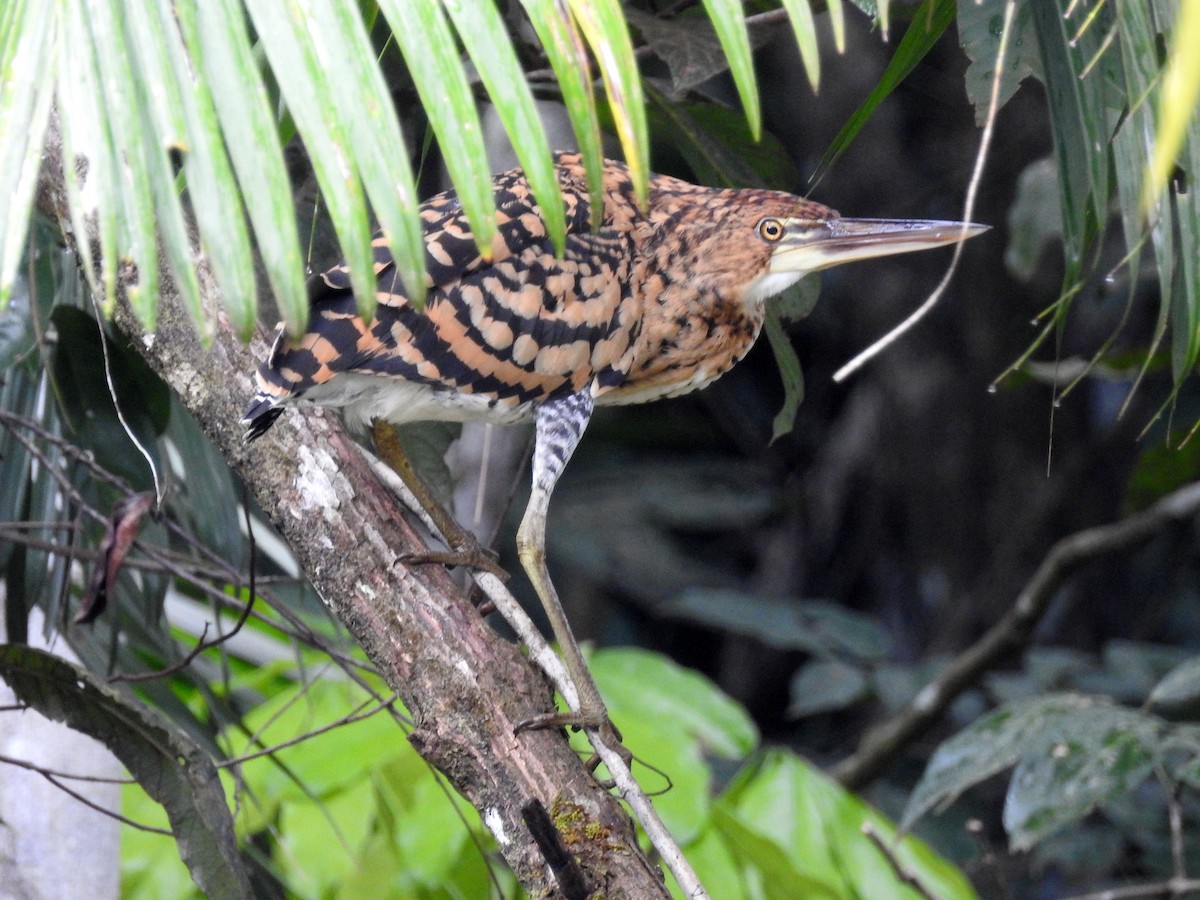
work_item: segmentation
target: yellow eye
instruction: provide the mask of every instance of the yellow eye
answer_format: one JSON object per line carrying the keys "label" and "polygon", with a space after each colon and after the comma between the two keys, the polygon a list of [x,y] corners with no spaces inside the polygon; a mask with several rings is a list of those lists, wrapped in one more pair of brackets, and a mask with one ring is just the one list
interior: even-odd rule
{"label": "yellow eye", "polygon": [[783,237],[785,230],[783,223],[779,220],[774,218],[764,218],[757,224],[756,229],[759,236],[764,240],[770,242],[777,242]]}

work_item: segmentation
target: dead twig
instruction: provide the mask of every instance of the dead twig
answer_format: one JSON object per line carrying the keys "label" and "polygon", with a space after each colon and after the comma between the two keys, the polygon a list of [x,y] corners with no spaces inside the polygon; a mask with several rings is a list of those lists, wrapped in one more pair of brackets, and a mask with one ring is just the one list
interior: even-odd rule
{"label": "dead twig", "polygon": [[878,774],[919,735],[929,728],[957,697],[1013,651],[1024,646],[1067,578],[1081,566],[1107,555],[1136,548],[1167,529],[1200,515],[1200,483],[1195,483],[1167,495],[1146,510],[1109,525],[1090,528],[1056,542],[1006,614],[974,644],[953,660],[937,677],[930,681],[900,713],[866,734],[855,752],[832,769],[832,776],[849,789],[861,788]]}

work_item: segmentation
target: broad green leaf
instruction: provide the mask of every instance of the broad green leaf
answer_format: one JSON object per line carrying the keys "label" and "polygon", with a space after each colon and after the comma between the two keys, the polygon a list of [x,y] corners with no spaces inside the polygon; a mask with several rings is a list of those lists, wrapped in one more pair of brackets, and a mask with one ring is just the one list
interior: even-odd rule
{"label": "broad green leaf", "polygon": [[567,0],[568,7],[584,36],[596,55],[617,132],[639,205],[644,208],[648,201],[649,145],[644,100],[640,78],[624,15],[617,0]]}
{"label": "broad green leaf", "polygon": [[1110,708],[1095,714],[1081,716],[1069,715],[1061,725],[1053,744],[1025,754],[1016,767],[1007,793],[1003,818],[1013,851],[1027,850],[1044,837],[1079,820],[1093,809],[1134,789],[1150,776],[1157,761],[1157,729],[1150,717],[1130,710]]}
{"label": "broad green leaf", "polygon": [[811,180],[813,184],[822,177],[846,149],[879,105],[904,79],[931,50],[955,16],[955,0],[926,0],[916,12],[887,68],[866,100],[852,115],[833,140],[820,161]]}
{"label": "broad green leaf", "polygon": [[[145,459],[136,451],[119,419],[109,390],[105,364],[105,347],[101,344],[100,323],[78,308],[61,306],[55,309],[52,320],[58,335],[51,361],[57,396],[74,442],[94,453],[98,462],[142,489],[150,487],[150,476]],[[107,350],[113,382],[124,419],[139,441],[159,464],[155,438],[166,428],[170,405],[170,394],[164,383],[154,375],[141,357],[124,348],[111,337],[107,335]]]}
{"label": "broad green leaf", "polygon": [[582,48],[582,39],[575,30],[573,22],[556,0],[521,0],[530,22],[534,28],[555,74],[587,172],[592,228],[599,228],[603,212],[603,185],[602,170],[604,159],[596,101],[589,73],[589,62]]}
{"label": "broad green leaf", "polygon": [[673,145],[682,155],[701,183],[715,186],[789,188],[798,181],[795,168],[782,145],[771,134],[765,134],[759,142],[753,142],[741,113],[711,104],[684,104],[671,102],[652,86],[646,85],[646,94],[651,103],[648,112],[655,139]]}
{"label": "broad green leaf", "polygon": [[181,4],[179,22],[190,56],[202,70],[215,105],[216,112],[254,231],[254,238],[285,324],[292,335],[302,332],[308,323],[309,307],[291,192],[276,128],[270,112],[265,91],[251,51],[242,6],[234,0],[206,0],[195,5],[195,16],[187,4]]}
{"label": "broad green leaf", "polygon": [[[1046,758],[1064,741],[1079,741],[1095,750],[1102,750],[1110,734],[1124,730],[1144,736],[1149,733],[1151,717],[1116,706],[1102,698],[1077,694],[1037,695],[1011,703],[977,720],[961,732],[939,746],[909,799],[901,825],[907,828],[928,811],[948,804],[970,787],[1027,759]],[[1030,808],[1025,802],[1014,815],[1021,822],[1029,818],[1021,811]],[[1081,782],[1078,786],[1082,791],[1087,785]]]}
{"label": "broad green leaf", "polygon": [[[982,127],[988,114],[1002,30],[1006,0],[958,0],[957,28],[960,45],[971,61],[965,76],[967,95],[975,109],[976,124]],[[1013,96],[1023,79],[1040,73],[1040,59],[1032,30],[1029,6],[1021,3],[1017,8],[1007,44],[998,96],[998,109]]]}
{"label": "broad green leaf", "polygon": [[1147,701],[1150,708],[1161,714],[1171,716],[1190,715],[1194,716],[1200,708],[1200,658],[1193,658],[1181,664],[1174,669],[1155,686]]}
{"label": "broad green leaf", "polygon": [[239,855],[229,810],[215,769],[207,753],[148,707],[96,680],[89,671],[31,647],[7,645],[0,648],[0,675],[21,701],[48,717],[101,741],[126,766],[146,791],[166,809],[179,851],[199,888],[210,896],[226,898],[252,897],[250,885]]}
{"label": "broad green leaf", "polygon": [[[638,757],[666,774],[674,788],[654,801],[675,839],[685,843],[697,837],[710,808],[711,758],[742,759],[757,745],[758,732],[743,708],[720,691],[708,679],[657,654],[635,649],[598,650],[588,661],[615,724],[621,729],[625,745]],[[660,777],[641,782],[648,791],[667,786]]]}
{"label": "broad green leaf", "polygon": [[[312,26],[309,31],[323,58],[341,62],[324,70],[331,82],[333,98],[354,97],[354,102],[339,104],[345,116],[355,162],[392,255],[406,295],[419,306],[425,295],[424,248],[417,195],[406,146],[388,88],[374,57],[375,53],[358,11],[350,4],[316,2],[311,4]],[[377,302],[374,290],[357,298],[360,315],[368,322],[372,320]]]}
{"label": "broad green leaf", "polygon": [[812,871],[802,862],[793,860],[772,834],[749,827],[722,804],[715,807],[712,814],[712,828],[731,854],[737,867],[743,871],[752,870],[762,888],[750,896],[762,896],[770,900],[793,900],[797,895],[815,900],[841,900],[847,893],[839,887],[831,872],[823,869]]}
{"label": "broad green leaf", "polygon": [[566,223],[562,197],[549,146],[529,88],[502,20],[494,4],[451,0],[442,1],[464,43],[503,124],[535,196],[540,213],[557,255],[565,250]]}
{"label": "broad green leaf", "polygon": [[373,783],[378,805],[399,825],[389,830],[399,866],[416,883],[435,889],[446,882],[455,867],[459,865],[470,840],[470,833],[464,823],[478,823],[478,815],[465,800],[441,784],[428,763],[407,747],[403,753],[396,753],[378,769]]}
{"label": "broad green leaf", "polygon": [[764,329],[771,347],[784,388],[784,398],[782,407],[773,420],[772,429],[772,442],[792,430],[798,410],[804,396],[804,379],[800,361],[781,323],[779,306],[768,303],[765,312]]}
{"label": "broad green leaf", "polygon": [[5,30],[0,52],[0,311],[7,305],[16,271],[23,254],[55,81],[45,75],[54,68],[60,26],[57,5],[39,0],[17,0],[5,14]]}
{"label": "broad green leaf", "polygon": [[496,229],[492,178],[474,98],[459,58],[458,49],[439,3],[431,2],[412,3],[407,0],[381,0],[380,5],[404,57],[438,141],[440,149],[481,254],[488,259]]}
{"label": "broad green leaf", "polygon": [[788,718],[798,718],[843,709],[865,698],[869,692],[869,683],[861,669],[838,660],[815,659],[805,664],[792,678],[789,687],[790,701],[787,712]]}
{"label": "broad green leaf", "polygon": [[1061,209],[1057,197],[1057,169],[1053,159],[1048,157],[1029,164],[1018,178],[1016,196],[1007,213],[1009,241],[1004,259],[1006,269],[1015,278],[1027,283],[1036,273],[1044,251],[1062,237]]}
{"label": "broad green leaf", "polygon": [[288,76],[280,81],[280,91],[304,141],[323,200],[337,234],[353,290],[360,303],[375,296],[374,253],[371,245],[368,211],[354,151],[354,134],[347,132],[351,117],[342,111],[346,100],[336,95],[326,67],[345,64],[338,60],[325,60],[314,38],[316,27],[309,10],[296,3],[280,4],[272,0],[245,0],[257,32],[271,38],[260,43],[274,71]]}
{"label": "broad green leaf", "polygon": [[164,0],[157,0],[156,7],[169,58],[178,87],[178,101],[184,124],[186,150],[183,155],[183,170],[188,186],[188,198],[195,217],[200,240],[221,292],[223,304],[240,335],[247,340],[255,327],[257,301],[253,256],[243,206],[222,136],[209,83],[196,75],[196,13],[193,3],[174,4]]}
{"label": "broad green leaf", "polygon": [[[751,888],[745,859],[732,848],[732,842],[714,825],[714,820],[723,813],[714,809],[710,816],[708,825],[698,838],[682,848],[685,856],[711,897],[729,898],[733,900],[748,900],[755,895]],[[685,899],[677,884],[670,880],[668,887],[674,897]],[[757,835],[751,835],[752,839],[758,840]]]}
{"label": "broad green leaf", "polygon": [[[5,377],[2,373],[28,354],[34,349],[33,319],[30,293],[31,287],[26,280],[18,278],[8,303],[0,312],[0,378]],[[0,519],[0,521],[14,521],[11,519]],[[4,482],[11,485],[17,482]]]}
{"label": "broad green leaf", "polygon": [[865,661],[877,661],[887,658],[890,652],[890,641],[887,633],[875,619],[832,603],[813,600],[778,600],[738,591],[707,588],[694,588],[686,590],[662,606],[664,614],[686,618],[738,634],[751,636],[772,647],[801,650],[820,656],[842,655]]}
{"label": "broad green leaf", "polygon": [[[804,760],[786,751],[771,750],[756,765],[740,773],[715,808],[728,813],[744,827],[777,845],[798,874],[830,887],[837,897],[905,897],[910,895],[898,882],[890,863],[861,831],[868,823],[888,845],[901,865],[919,879],[930,895],[943,899],[976,897],[964,874],[934,853],[925,843],[910,835],[898,841],[896,827],[883,816]],[[714,817],[714,821],[725,831],[726,823]]]}

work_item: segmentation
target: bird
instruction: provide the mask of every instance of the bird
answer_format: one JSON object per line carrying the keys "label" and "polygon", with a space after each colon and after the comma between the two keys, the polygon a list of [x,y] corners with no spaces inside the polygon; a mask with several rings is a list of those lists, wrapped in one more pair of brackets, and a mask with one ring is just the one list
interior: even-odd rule
{"label": "bird", "polygon": [[531,715],[529,727],[570,724],[588,729],[610,728],[607,710],[585,663],[547,569],[544,538],[551,494],[597,406],[638,404],[701,390],[744,358],[763,329],[766,301],[810,273],[852,261],[943,246],[980,234],[987,226],[953,221],[845,218],[821,204],[779,191],[705,187],[665,175],[650,175],[648,202],[640,206],[628,168],[618,161],[604,161],[601,211],[595,228],[584,163],[577,152],[554,155],[567,225],[565,250],[557,255],[529,181],[519,167],[493,177],[496,232],[488,253],[481,253],[455,191],[441,193],[422,203],[426,300],[422,309],[411,301],[382,235],[373,238],[376,304],[370,323],[361,318],[345,262],[309,280],[310,318],[306,333],[294,339],[281,328],[256,374],[257,390],[243,417],[247,442],[264,434],[287,407],[306,404],[340,408],[349,428],[363,430],[424,420],[535,424],[531,493],[517,533],[518,557],[542,603],[579,700],[574,712]]}

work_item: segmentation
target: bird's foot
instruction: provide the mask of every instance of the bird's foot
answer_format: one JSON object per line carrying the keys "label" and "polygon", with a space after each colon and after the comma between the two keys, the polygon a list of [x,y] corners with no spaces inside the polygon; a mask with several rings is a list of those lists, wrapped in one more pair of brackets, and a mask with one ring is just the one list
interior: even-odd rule
{"label": "bird's foot", "polygon": [[438,564],[450,567],[466,567],[473,570],[486,572],[494,575],[502,581],[507,581],[510,576],[498,563],[498,558],[496,552],[485,549],[477,543],[472,542],[468,545],[441,551],[429,549],[417,552],[403,554],[399,560],[406,565]]}
{"label": "bird's foot", "polygon": [[[520,733],[524,731],[568,727],[597,732],[599,741],[618,753],[627,765],[632,761],[632,753],[622,743],[623,739],[621,733],[608,716],[607,711],[602,709],[598,714],[592,714],[585,710],[539,714],[519,722],[514,729],[514,733]],[[594,753],[585,763],[588,770],[594,773],[601,761],[599,755]],[[611,783],[604,786],[611,787]]]}

